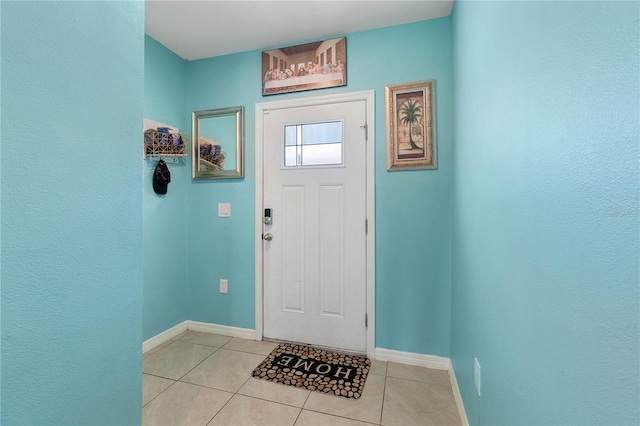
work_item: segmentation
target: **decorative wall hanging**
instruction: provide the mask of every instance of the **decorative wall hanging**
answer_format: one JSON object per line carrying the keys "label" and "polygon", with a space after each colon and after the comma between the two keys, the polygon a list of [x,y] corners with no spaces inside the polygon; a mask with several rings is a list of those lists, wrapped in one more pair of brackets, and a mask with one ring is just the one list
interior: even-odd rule
{"label": "decorative wall hanging", "polygon": [[144,117],[143,124],[144,134],[143,141],[145,158],[171,158],[177,162],[177,157],[184,157],[188,156],[188,142],[189,144],[188,135],[179,133],[178,128],[148,119]]}
{"label": "decorative wall hanging", "polygon": [[192,179],[239,178],[244,178],[244,106],[197,111],[193,112],[193,154]]}
{"label": "decorative wall hanging", "polygon": [[275,49],[262,52],[262,96],[277,94],[343,86],[347,85],[346,76],[346,37],[333,39]]}
{"label": "decorative wall hanging", "polygon": [[386,104],[387,138],[387,170],[436,169],[435,112],[434,89],[435,80],[428,80],[419,82],[385,86]]}

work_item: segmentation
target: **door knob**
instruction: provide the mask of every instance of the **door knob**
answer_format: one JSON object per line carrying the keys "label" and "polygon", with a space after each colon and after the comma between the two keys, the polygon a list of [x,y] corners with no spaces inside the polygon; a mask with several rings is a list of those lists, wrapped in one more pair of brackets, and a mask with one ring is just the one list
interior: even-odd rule
{"label": "door knob", "polygon": [[270,233],[266,233],[268,234],[264,234],[263,239],[266,241],[271,241],[273,239],[273,235]]}

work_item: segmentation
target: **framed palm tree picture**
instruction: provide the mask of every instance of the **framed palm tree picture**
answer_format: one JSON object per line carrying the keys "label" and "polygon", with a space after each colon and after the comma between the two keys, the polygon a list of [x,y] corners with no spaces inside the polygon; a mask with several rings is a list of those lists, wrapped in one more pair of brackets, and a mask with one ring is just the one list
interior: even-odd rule
{"label": "framed palm tree picture", "polygon": [[387,170],[436,169],[435,114],[434,89],[435,79],[418,82],[385,86],[387,134]]}

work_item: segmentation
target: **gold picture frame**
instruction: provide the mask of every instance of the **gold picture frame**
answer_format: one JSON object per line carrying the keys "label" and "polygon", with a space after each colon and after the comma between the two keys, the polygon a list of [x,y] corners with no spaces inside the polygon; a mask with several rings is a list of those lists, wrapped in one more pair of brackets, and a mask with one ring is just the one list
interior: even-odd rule
{"label": "gold picture frame", "polygon": [[436,154],[435,121],[435,95],[434,90],[435,80],[428,80],[424,81],[385,86],[387,135],[387,170],[391,171],[398,170],[437,169]]}

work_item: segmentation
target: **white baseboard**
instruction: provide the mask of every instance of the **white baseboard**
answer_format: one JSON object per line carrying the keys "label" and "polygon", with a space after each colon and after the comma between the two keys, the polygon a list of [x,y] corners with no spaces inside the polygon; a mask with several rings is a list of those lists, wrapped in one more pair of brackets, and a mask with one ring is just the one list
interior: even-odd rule
{"label": "white baseboard", "polygon": [[191,321],[186,321],[189,330],[211,333],[227,336],[240,338],[252,340],[256,340],[256,331],[252,329],[241,328],[210,323]]}
{"label": "white baseboard", "polygon": [[246,339],[255,340],[256,336],[255,330],[215,324],[187,320],[174,326],[143,342],[142,352],[144,353],[163,343],[188,330],[217,334],[221,335]]}
{"label": "white baseboard", "polygon": [[450,358],[406,352],[380,348],[375,348],[375,359],[382,361],[389,361],[398,363],[448,371],[452,389],[458,410],[463,426],[469,425],[462,399]]}
{"label": "white baseboard", "polygon": [[187,330],[187,320],[174,326],[143,342],[142,351],[144,353],[169,340],[183,332]]}
{"label": "white baseboard", "polygon": [[449,371],[449,375],[454,396],[458,410],[463,426],[469,426],[468,418],[467,418],[462,399],[453,367],[453,366],[450,360],[449,361],[450,366]]}
{"label": "white baseboard", "polygon": [[431,355],[427,355],[380,348],[379,348],[375,348],[375,359],[383,361],[388,361],[434,369],[447,370],[450,368],[450,362],[449,358],[442,357]]}

